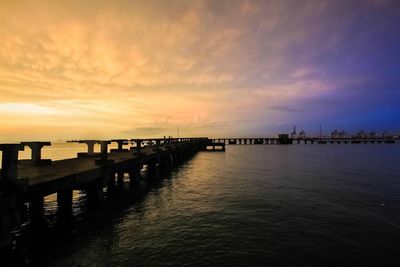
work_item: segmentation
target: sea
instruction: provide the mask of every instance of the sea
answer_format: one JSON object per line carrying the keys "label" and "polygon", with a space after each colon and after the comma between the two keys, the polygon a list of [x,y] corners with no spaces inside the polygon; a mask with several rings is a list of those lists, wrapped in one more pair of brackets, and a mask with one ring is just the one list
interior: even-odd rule
{"label": "sea", "polygon": [[[45,201],[45,223],[40,227],[32,227],[27,217],[21,228],[14,232],[13,252],[10,257],[14,266],[249,266],[400,266],[400,144],[328,144],[272,145],[226,145],[226,152],[199,152],[173,170],[149,176],[145,170],[140,173],[141,183],[132,188],[127,177],[118,189],[118,194],[111,196],[105,194],[102,203],[94,208],[89,206],[85,192],[74,191],[73,216],[69,222],[60,222],[57,213],[56,195],[46,196]],[[78,151],[84,151],[85,147],[80,144],[57,143],[43,151],[44,157],[58,159],[74,157]],[[21,152],[21,158],[29,157],[29,151]]]}

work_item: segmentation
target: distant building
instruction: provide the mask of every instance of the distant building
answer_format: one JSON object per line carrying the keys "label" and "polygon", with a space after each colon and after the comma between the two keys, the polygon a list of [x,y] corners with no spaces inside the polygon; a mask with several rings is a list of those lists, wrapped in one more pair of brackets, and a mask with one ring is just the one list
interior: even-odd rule
{"label": "distant building", "polygon": [[339,134],[338,130],[335,129],[331,134],[331,138],[334,139],[338,139],[340,137]]}
{"label": "distant building", "polygon": [[297,139],[296,127],[294,124],[293,131],[291,134],[291,138],[293,139]]}
{"label": "distant building", "polygon": [[306,132],[305,134],[304,130],[301,130],[298,137],[300,139],[305,139],[306,137]]}
{"label": "distant building", "polygon": [[291,138],[289,138],[289,134],[277,134],[278,143],[281,144],[291,144],[293,143],[293,139]]}
{"label": "distant building", "polygon": [[359,138],[366,138],[367,136],[364,130],[362,130],[358,132],[356,137]]}
{"label": "distant building", "polygon": [[383,138],[392,138],[391,134],[390,136],[388,132],[389,131],[385,131],[382,135]]}
{"label": "distant building", "polygon": [[375,131],[371,131],[369,134],[369,138],[377,138],[378,137],[378,133],[377,135]]}

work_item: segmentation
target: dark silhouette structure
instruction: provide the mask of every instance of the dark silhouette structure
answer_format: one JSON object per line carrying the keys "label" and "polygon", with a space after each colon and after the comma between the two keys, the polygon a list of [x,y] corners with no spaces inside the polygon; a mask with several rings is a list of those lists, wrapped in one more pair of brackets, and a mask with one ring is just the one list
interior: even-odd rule
{"label": "dark silhouette structure", "polygon": [[[20,216],[23,204],[29,202],[29,213],[32,223],[43,218],[44,202],[44,197],[51,194],[57,193],[58,212],[65,215],[72,214],[72,196],[73,190],[86,190],[89,201],[94,203],[100,201],[103,196],[103,188],[112,191],[115,186],[116,178],[119,184],[126,173],[129,177],[131,184],[137,183],[139,171],[146,165],[148,172],[153,172],[159,169],[167,169],[176,166],[185,159],[199,151],[216,151],[218,147],[225,148],[224,144],[214,144],[207,138],[163,138],[161,139],[117,139],[109,141],[93,140],[86,140],[72,141],[86,144],[88,148],[87,152],[78,153],[77,158],[54,161],[41,158],[41,150],[43,146],[49,146],[51,142],[24,142],[17,144],[0,144],[0,151],[2,151],[2,167],[0,175],[0,250],[5,249],[11,245],[11,231],[20,225]],[[24,149],[25,145],[32,149],[32,155],[30,160],[18,160],[18,152]],[[108,152],[108,147],[111,142],[116,142],[118,147]],[[100,144],[100,153],[94,153],[94,144]],[[124,145],[134,145],[129,148],[124,148]]]}

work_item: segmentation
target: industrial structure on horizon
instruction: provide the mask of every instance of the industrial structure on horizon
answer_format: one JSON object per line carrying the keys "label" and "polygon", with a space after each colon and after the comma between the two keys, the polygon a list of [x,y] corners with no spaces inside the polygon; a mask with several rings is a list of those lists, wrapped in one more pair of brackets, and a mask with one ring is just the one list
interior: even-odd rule
{"label": "industrial structure on horizon", "polygon": [[[329,136],[323,136],[321,132],[319,138],[341,139],[386,139],[390,138],[391,139],[398,139],[400,135],[392,135],[387,132],[389,131],[385,131],[382,133],[377,133],[377,132],[373,130],[369,132],[365,130],[361,130],[356,134],[352,134],[347,132],[343,130],[338,130],[336,129],[331,132]],[[293,125],[293,130],[290,135],[290,138],[295,140],[298,139],[303,140],[307,138],[306,134],[304,130],[301,130],[297,135],[296,129],[296,125]]]}

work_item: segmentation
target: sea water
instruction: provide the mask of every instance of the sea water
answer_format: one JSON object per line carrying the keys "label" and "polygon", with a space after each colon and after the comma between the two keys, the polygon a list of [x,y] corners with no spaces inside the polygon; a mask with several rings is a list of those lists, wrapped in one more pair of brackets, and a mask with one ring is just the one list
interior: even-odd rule
{"label": "sea water", "polygon": [[[105,197],[103,204],[95,209],[88,209],[85,193],[74,191],[73,221],[67,225],[57,223],[57,207],[55,194],[46,198],[46,226],[39,230],[31,230],[28,220],[16,234],[14,251],[19,265],[64,266],[298,266],[399,266],[400,251],[400,144],[308,144],[304,145],[231,145],[226,147],[226,152],[200,152],[171,172],[150,177],[144,170],[141,174],[141,184],[135,188],[130,188],[128,178],[115,197]],[[77,151],[84,151],[84,147],[68,144],[63,144],[47,149],[46,156],[60,159],[75,156]]]}

